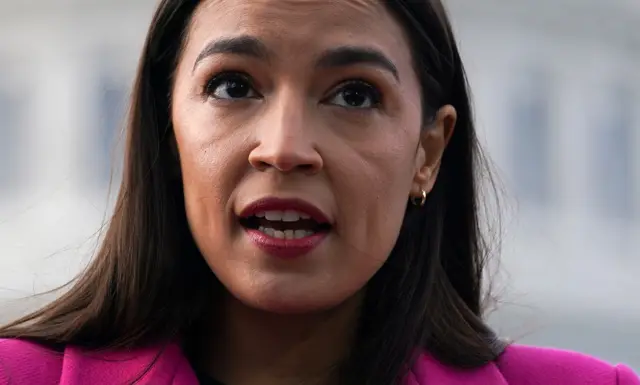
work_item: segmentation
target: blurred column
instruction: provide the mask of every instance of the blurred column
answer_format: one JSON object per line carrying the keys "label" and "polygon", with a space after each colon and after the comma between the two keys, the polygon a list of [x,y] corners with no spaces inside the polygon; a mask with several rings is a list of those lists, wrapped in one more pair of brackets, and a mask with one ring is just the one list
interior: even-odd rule
{"label": "blurred column", "polygon": [[43,25],[37,49],[34,50],[37,55],[38,71],[34,76],[36,80],[35,90],[32,94],[36,101],[33,111],[36,115],[35,129],[36,135],[33,142],[35,153],[32,164],[38,175],[34,187],[39,190],[62,188],[73,177],[74,155],[79,144],[76,139],[81,130],[83,112],[87,110],[81,89],[87,85],[86,70],[79,59],[80,55],[73,43],[73,37],[54,33]]}
{"label": "blurred column", "polygon": [[578,217],[583,218],[589,215],[589,189],[597,180],[589,166],[594,154],[589,151],[591,142],[591,129],[592,123],[589,98],[597,91],[594,80],[598,73],[593,67],[596,62],[585,53],[589,52],[588,47],[583,47],[579,41],[567,41],[556,47],[558,55],[554,55],[557,67],[555,108],[557,128],[555,138],[558,162],[552,167],[557,168],[561,187],[558,191],[558,203],[566,213],[568,217]]}

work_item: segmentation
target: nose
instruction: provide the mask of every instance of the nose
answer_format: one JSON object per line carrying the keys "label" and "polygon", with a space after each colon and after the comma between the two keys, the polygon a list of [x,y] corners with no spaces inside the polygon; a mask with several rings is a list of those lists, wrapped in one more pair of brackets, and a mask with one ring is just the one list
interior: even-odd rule
{"label": "nose", "polygon": [[256,129],[256,135],[258,139],[258,144],[249,154],[249,163],[256,169],[263,171],[272,168],[284,173],[299,171],[308,174],[315,174],[323,168],[323,159],[318,151],[312,130],[313,124],[305,117],[304,106],[295,101],[284,101],[266,110]]}

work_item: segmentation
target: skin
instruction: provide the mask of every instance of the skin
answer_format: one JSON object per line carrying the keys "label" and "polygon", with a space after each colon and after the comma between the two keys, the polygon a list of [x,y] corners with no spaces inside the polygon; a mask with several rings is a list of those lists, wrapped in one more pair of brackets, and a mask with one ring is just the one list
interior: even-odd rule
{"label": "skin", "polygon": [[[313,376],[317,384],[332,380],[315,374],[324,372],[347,352],[363,289],[387,258],[397,239],[408,198],[430,191],[435,180],[441,156],[455,124],[455,108],[446,105],[438,111],[435,123],[425,130],[421,125],[420,90],[407,39],[402,28],[380,2],[371,0],[212,0],[201,3],[194,15],[176,73],[171,104],[175,141],[180,163],[188,222],[200,251],[229,294],[210,343],[203,343],[203,366],[228,385],[296,383]],[[301,198],[317,206],[334,224],[328,237],[308,255],[292,260],[280,260],[264,253],[251,242],[236,217],[248,204],[263,197]],[[396,68],[398,77],[380,66],[363,63],[344,66],[318,67],[317,60],[329,49],[347,45],[378,49]],[[212,41],[243,35],[259,39],[268,54],[264,57],[224,53],[201,57],[202,52]],[[247,97],[229,99],[227,83],[211,83],[211,78],[228,71],[244,73],[251,87]],[[347,92],[355,87],[344,83],[358,78],[373,86],[382,97],[376,106],[366,86],[356,107],[348,103]]]}

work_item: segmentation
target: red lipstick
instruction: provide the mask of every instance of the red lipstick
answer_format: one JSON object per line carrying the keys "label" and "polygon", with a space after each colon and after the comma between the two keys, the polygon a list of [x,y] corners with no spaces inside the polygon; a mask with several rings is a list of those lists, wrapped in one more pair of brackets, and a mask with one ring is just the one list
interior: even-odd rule
{"label": "red lipstick", "polygon": [[[242,220],[260,215],[263,223],[267,222],[273,224],[267,231],[262,225],[261,228],[245,226],[246,233],[251,241],[259,248],[272,256],[287,259],[292,259],[306,255],[322,243],[328,234],[329,224],[329,219],[320,209],[305,201],[297,199],[265,198],[252,203],[242,210],[239,216]],[[278,215],[285,212],[295,212],[301,218],[306,218],[306,223],[314,223],[314,229],[306,231],[306,235],[300,235],[298,230],[294,239],[290,237],[296,225],[297,221],[279,221]],[[277,230],[274,234],[274,228],[278,226],[290,226],[288,231],[289,237],[283,238],[284,231]],[[275,220],[271,221],[271,215],[275,215]]]}

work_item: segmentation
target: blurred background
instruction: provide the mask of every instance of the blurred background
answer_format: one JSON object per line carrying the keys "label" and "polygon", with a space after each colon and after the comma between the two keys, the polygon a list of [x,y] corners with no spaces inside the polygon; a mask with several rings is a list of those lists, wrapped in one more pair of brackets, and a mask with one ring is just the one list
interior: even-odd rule
{"label": "blurred background", "polygon": [[[494,164],[498,186],[503,194],[500,259],[490,271],[498,301],[489,319],[503,335],[521,342],[578,350],[614,362],[625,362],[640,371],[640,131],[640,2],[636,0],[447,0],[475,98],[479,135]],[[114,183],[117,187],[120,149],[118,140],[132,76],[156,0],[0,0],[0,322],[4,322],[51,298],[29,296],[68,282],[91,257],[102,222],[108,217],[111,168],[115,166]],[[496,224],[495,205],[487,218]]]}

